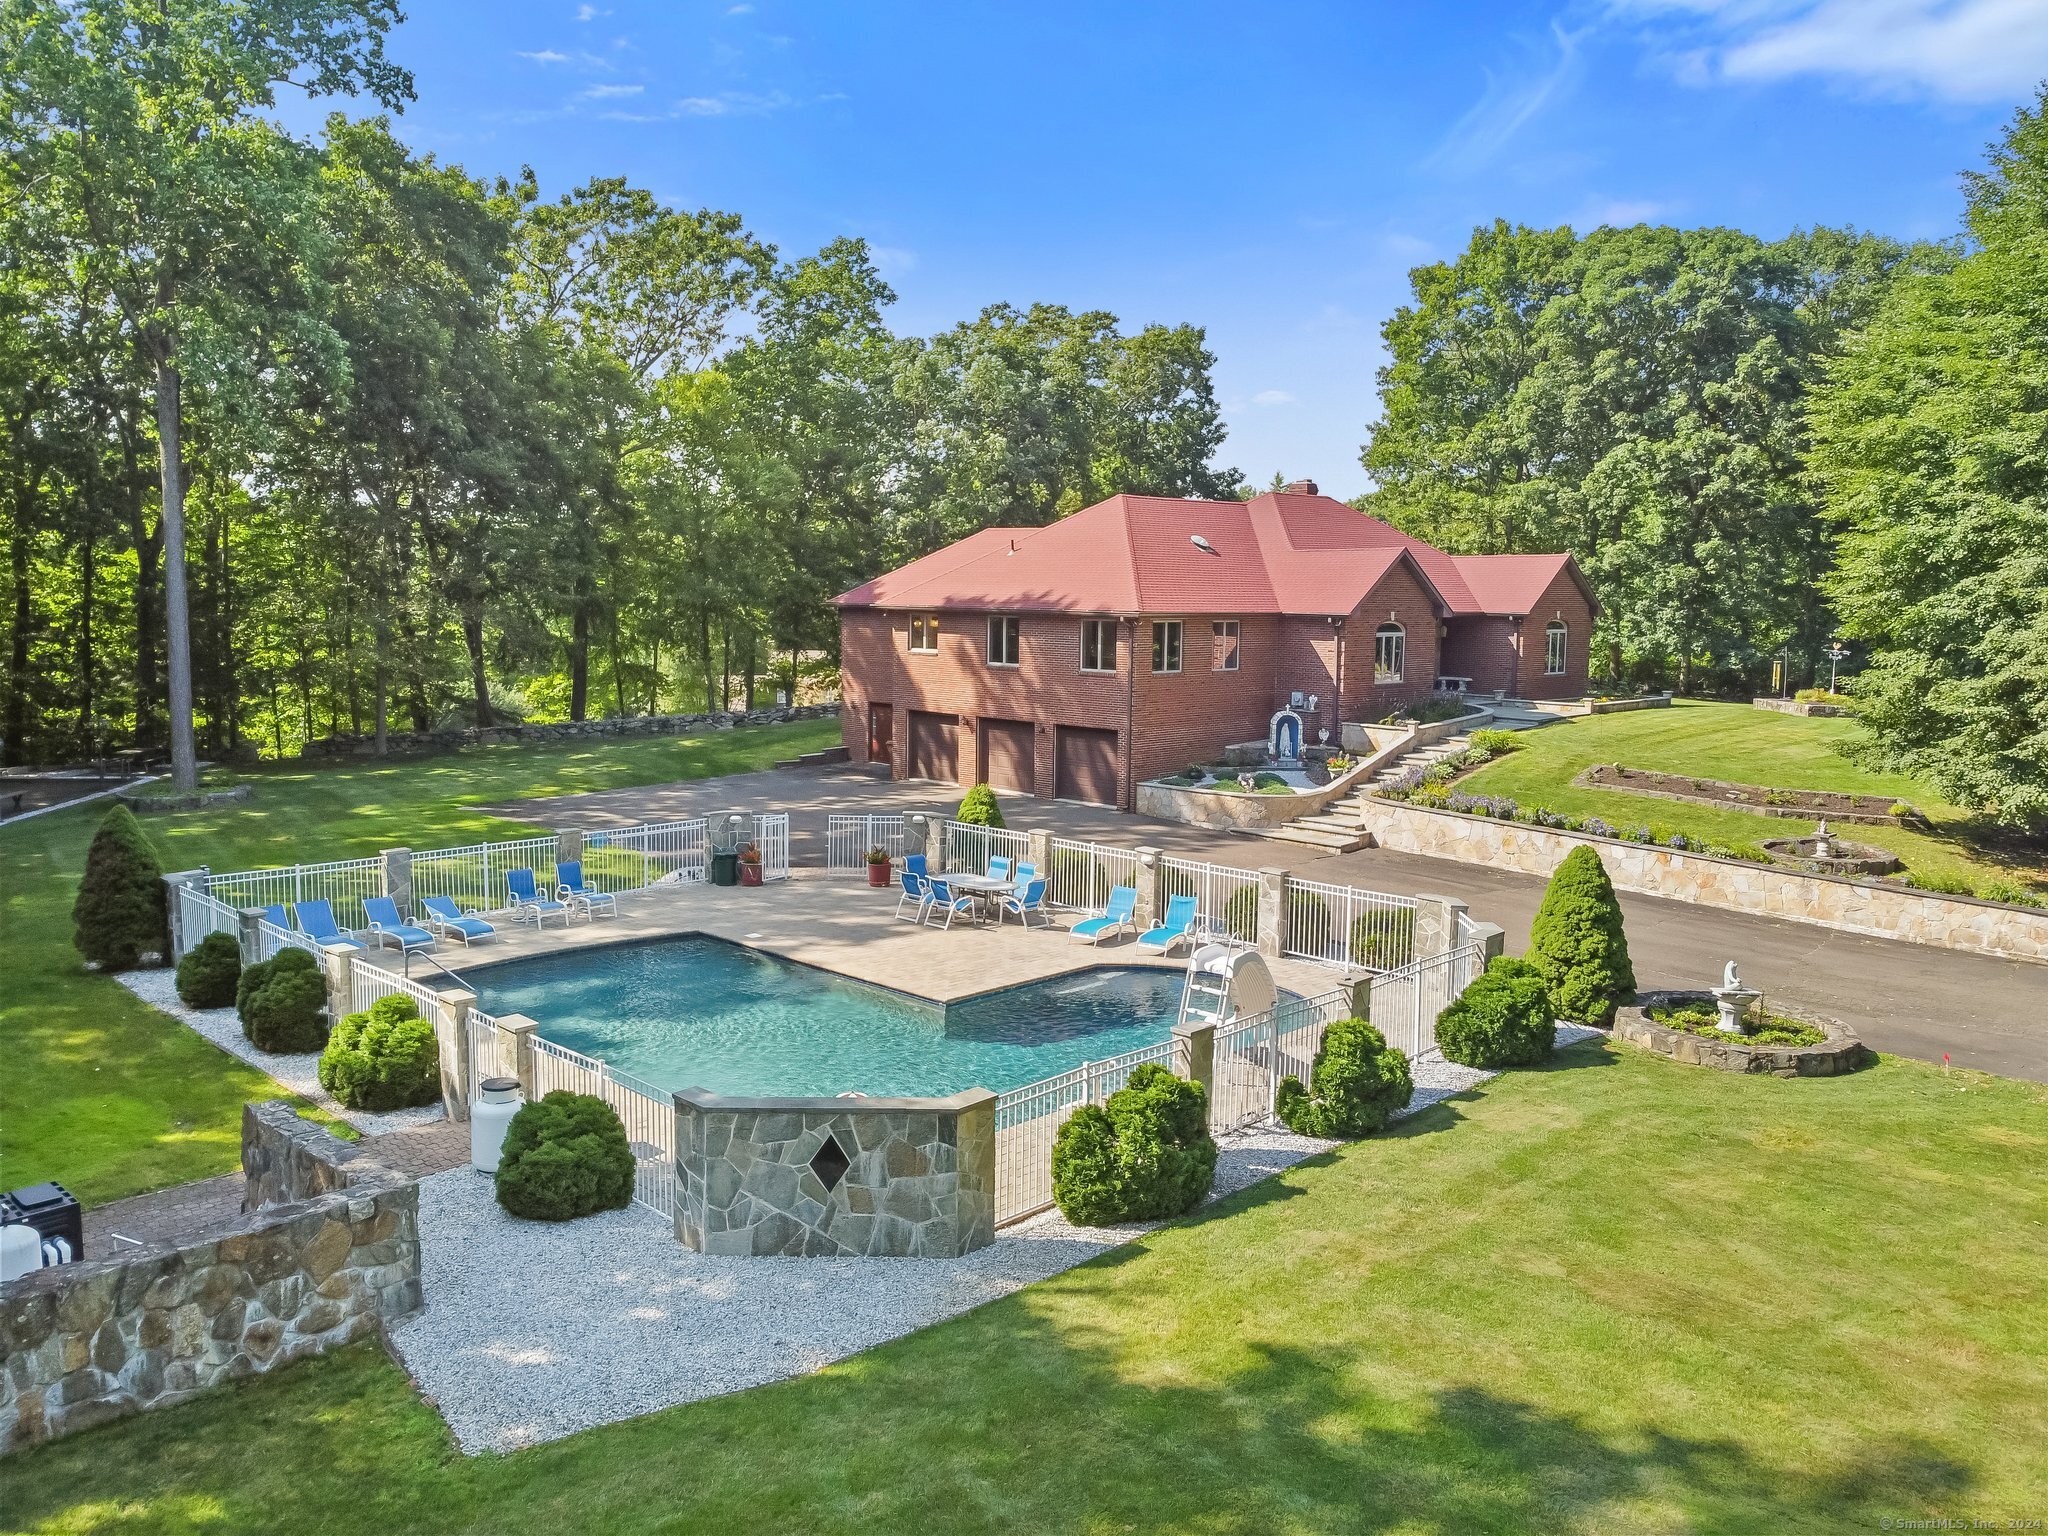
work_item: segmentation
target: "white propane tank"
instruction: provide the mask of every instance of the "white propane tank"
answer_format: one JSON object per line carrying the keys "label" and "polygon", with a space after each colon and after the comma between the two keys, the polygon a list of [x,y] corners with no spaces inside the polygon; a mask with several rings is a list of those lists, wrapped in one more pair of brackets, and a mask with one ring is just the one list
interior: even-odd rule
{"label": "white propane tank", "polygon": [[471,1157],[473,1168],[495,1174],[499,1165],[503,1139],[511,1121],[522,1106],[519,1080],[509,1077],[484,1078],[478,1085],[478,1095],[471,1105]]}
{"label": "white propane tank", "polygon": [[37,1229],[25,1224],[8,1224],[0,1227],[0,1281],[10,1280],[43,1267],[43,1241]]}

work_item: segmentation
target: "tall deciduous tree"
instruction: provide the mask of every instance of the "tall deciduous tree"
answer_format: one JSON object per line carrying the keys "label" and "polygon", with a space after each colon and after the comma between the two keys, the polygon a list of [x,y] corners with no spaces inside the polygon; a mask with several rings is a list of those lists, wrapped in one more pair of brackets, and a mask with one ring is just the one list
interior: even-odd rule
{"label": "tall deciduous tree", "polygon": [[209,0],[12,0],[0,13],[0,54],[11,61],[0,75],[9,144],[73,215],[79,255],[106,283],[152,384],[160,476],[171,741],[175,777],[185,787],[196,782],[186,558],[182,395],[188,371],[213,388],[268,365],[247,355],[250,335],[275,332],[276,308],[294,306],[308,246],[318,235],[307,152],[258,115],[283,84],[314,94],[361,91],[393,107],[411,96],[411,78],[383,55],[384,35],[398,16],[395,0],[254,0],[228,7]]}
{"label": "tall deciduous tree", "polygon": [[2015,827],[2048,828],[2048,90],[2031,108],[2019,111],[1983,171],[1967,176],[1967,232],[1976,247],[1951,269],[1901,283],[1813,401],[1817,467],[1840,538],[1829,588],[1848,632],[1876,648],[1855,686],[1877,755],[1924,776],[1945,794]]}

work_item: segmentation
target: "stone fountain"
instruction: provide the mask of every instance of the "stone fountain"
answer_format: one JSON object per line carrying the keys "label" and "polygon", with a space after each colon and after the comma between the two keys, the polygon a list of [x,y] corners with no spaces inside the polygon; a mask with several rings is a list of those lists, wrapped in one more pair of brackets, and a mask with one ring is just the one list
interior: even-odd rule
{"label": "stone fountain", "polygon": [[1742,1020],[1748,1009],[1761,995],[1759,990],[1744,986],[1741,982],[1735,960],[1731,960],[1726,964],[1722,986],[1710,989],[1717,1003],[1719,1012],[1718,1029],[1725,1033],[1739,1035],[1744,1033]]}

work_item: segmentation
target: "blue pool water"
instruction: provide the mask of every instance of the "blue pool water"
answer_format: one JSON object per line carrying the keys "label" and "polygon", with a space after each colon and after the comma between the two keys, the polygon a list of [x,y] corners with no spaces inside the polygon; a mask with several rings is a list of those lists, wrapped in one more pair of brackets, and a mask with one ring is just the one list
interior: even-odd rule
{"label": "blue pool water", "polygon": [[752,1095],[939,1095],[979,1086],[998,1092],[1167,1038],[1178,1012],[1184,978],[1178,970],[1099,968],[941,1007],[718,940],[687,937],[523,960],[475,972],[470,978],[486,1013],[525,1013],[540,1022],[540,1034],[666,1091],[686,1087]]}

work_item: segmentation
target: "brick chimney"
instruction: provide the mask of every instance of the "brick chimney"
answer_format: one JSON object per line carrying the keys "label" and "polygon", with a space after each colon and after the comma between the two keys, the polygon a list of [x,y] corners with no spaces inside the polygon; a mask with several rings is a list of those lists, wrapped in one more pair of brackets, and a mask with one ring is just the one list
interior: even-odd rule
{"label": "brick chimney", "polygon": [[1282,488],[1282,494],[1288,494],[1314,496],[1319,494],[1319,487],[1315,481],[1308,479],[1302,479],[1287,483]]}

